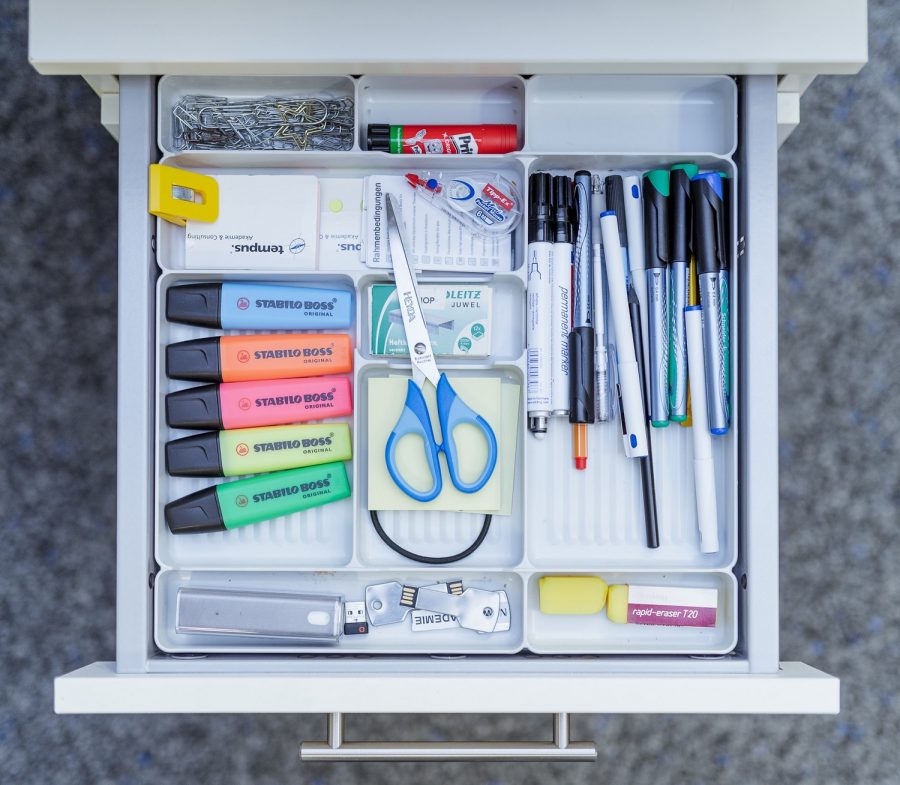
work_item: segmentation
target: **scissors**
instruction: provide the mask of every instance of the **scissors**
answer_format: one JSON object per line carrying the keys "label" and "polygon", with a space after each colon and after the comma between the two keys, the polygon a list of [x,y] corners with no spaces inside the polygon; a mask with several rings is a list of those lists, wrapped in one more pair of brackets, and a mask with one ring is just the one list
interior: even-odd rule
{"label": "scissors", "polygon": [[[484,487],[495,469],[497,458],[497,441],[493,430],[484,418],[467,406],[453,389],[445,374],[439,371],[434,356],[416,285],[415,274],[410,265],[398,219],[399,209],[392,194],[387,194],[386,214],[388,239],[397,291],[412,367],[412,377],[408,382],[407,395],[403,410],[388,438],[385,450],[386,464],[391,477],[400,489],[418,502],[427,502],[436,498],[443,489],[439,453],[444,452],[452,485],[463,493],[474,493]],[[419,491],[408,483],[400,473],[395,457],[397,446],[402,437],[415,433],[423,438],[427,464],[433,485],[428,491]],[[488,449],[488,456],[480,476],[469,484],[459,474],[460,462],[454,438],[454,428],[465,424],[472,425],[484,436]],[[438,416],[443,442],[440,446],[436,441],[422,388],[427,380],[436,387]]]}

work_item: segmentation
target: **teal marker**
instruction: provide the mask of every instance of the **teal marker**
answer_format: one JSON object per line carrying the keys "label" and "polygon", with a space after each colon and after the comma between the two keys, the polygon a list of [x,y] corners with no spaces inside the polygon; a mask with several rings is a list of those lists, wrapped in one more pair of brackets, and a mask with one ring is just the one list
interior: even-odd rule
{"label": "teal marker", "polygon": [[730,373],[731,369],[730,358],[730,326],[729,322],[730,296],[729,279],[733,246],[731,205],[732,193],[732,183],[727,172],[718,172],[722,179],[725,238],[725,249],[722,256],[722,266],[720,270],[720,297],[723,339],[723,347],[725,382],[725,400],[730,402]]}
{"label": "teal marker", "polygon": [[349,497],[351,492],[344,463],[335,462],[260,475],[209,487],[169,503],[165,508],[165,518],[169,529],[173,534],[200,533],[230,530],[254,523],[280,517]]}
{"label": "teal marker", "polygon": [[668,399],[669,419],[674,422],[684,422],[687,418],[688,372],[687,361],[687,343],[684,310],[687,305],[693,217],[690,190],[690,180],[698,171],[698,167],[690,162],[673,166],[670,171],[669,226],[670,259],[671,263],[669,304]]}

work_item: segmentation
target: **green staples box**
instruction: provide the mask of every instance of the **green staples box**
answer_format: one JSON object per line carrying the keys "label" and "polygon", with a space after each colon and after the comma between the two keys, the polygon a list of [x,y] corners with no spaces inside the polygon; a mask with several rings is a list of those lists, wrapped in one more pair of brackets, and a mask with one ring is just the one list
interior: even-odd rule
{"label": "green staples box", "polygon": [[[436,356],[457,356],[486,357],[491,355],[491,287],[486,285],[446,284],[418,284],[418,290],[433,350]],[[398,298],[394,284],[375,284],[370,287],[370,351],[375,356],[401,356],[409,354]]]}

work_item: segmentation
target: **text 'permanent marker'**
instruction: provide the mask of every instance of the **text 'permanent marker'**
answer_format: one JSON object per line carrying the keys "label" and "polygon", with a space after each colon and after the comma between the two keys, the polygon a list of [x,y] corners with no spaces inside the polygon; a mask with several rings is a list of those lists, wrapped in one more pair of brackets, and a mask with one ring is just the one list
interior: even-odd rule
{"label": "text 'permanent marker'", "polygon": [[569,378],[570,374],[569,339],[570,325],[573,241],[572,212],[572,182],[568,176],[558,175],[553,178],[553,250],[551,266],[551,304],[552,316],[551,339],[551,412],[553,416],[569,416]]}
{"label": "text 'permanent marker'", "polygon": [[228,383],[192,387],[167,394],[165,402],[167,424],[174,428],[199,429],[231,429],[294,423],[348,416],[352,413],[351,385],[349,377],[318,377],[306,379],[289,379]]}
{"label": "text 'permanent marker'", "polygon": [[352,451],[349,426],[345,423],[289,425],[206,432],[171,441],[166,444],[165,459],[167,472],[172,476],[224,477],[263,473],[351,459]]}
{"label": "text 'permanent marker'", "polygon": [[310,330],[347,328],[352,322],[352,294],[346,290],[234,281],[208,284],[189,284],[170,287],[166,293],[166,317],[169,321],[227,330]]}
{"label": "text 'permanent marker'", "polygon": [[224,382],[290,378],[346,373],[352,371],[352,348],[349,334],[271,334],[226,336],[197,339],[170,344],[166,348],[166,371],[169,378],[196,381]]}
{"label": "text 'permanent marker'", "polygon": [[167,504],[164,513],[169,530],[174,534],[185,534],[224,531],[294,513],[349,497],[351,492],[344,464],[338,462],[276,472],[220,484],[196,492]]}

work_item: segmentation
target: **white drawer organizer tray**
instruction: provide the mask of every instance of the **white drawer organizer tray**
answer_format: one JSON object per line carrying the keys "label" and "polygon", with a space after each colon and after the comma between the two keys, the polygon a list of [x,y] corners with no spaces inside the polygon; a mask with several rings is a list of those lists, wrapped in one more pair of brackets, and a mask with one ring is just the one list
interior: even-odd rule
{"label": "white drawer organizer tray", "polygon": [[[118,543],[116,661],[91,665],[56,680],[56,709],[62,712],[331,712],[326,745],[304,745],[304,755],[337,758],[580,758],[597,753],[569,742],[566,712],[835,712],[838,705],[838,681],[801,663],[779,663],[778,632],[777,302],[777,207],[776,78],[563,76],[165,77],[122,76],[120,90]],[[644,548],[637,469],[622,457],[617,423],[591,427],[588,472],[571,469],[569,427],[554,421],[552,435],[541,444],[528,435],[522,406],[512,515],[496,517],[484,545],[466,561],[439,570],[404,561],[381,544],[366,513],[368,381],[380,373],[408,373],[408,365],[367,355],[367,286],[389,276],[327,257],[297,272],[185,270],[179,230],[147,215],[147,165],[161,158],[167,163],[204,172],[309,173],[334,177],[423,169],[491,168],[526,184],[530,171],[637,171],[689,160],[734,176],[738,248],[732,279],[733,430],[715,445],[721,551],[702,557],[697,547],[688,431],[673,426],[653,434],[662,548]],[[166,502],[214,481],[168,478],[158,460],[164,441],[187,433],[167,429],[161,410],[164,393],[182,385],[164,378],[158,358],[165,343],[214,333],[166,323],[159,310],[166,288],[180,282],[242,279],[339,285],[356,292],[353,443],[352,499],[225,534],[169,536],[160,515]],[[171,606],[179,585],[334,592],[358,600],[366,584],[397,579],[420,584],[448,578],[508,590],[512,615],[510,631],[486,636],[462,631],[409,634],[387,627],[322,648],[249,647],[246,640],[207,641],[175,634]],[[354,148],[347,152],[171,152],[170,107],[178,95],[191,91],[237,96],[313,91],[356,96],[357,141],[369,122],[511,122],[519,126],[520,153],[476,158],[401,157]],[[612,581],[718,586],[721,600],[717,629],[698,631],[611,625],[603,613],[593,617],[550,617],[538,612],[537,581],[548,574],[596,574]],[[342,742],[339,712],[557,712],[553,744],[410,746]],[[495,297],[493,354],[489,360],[448,361],[447,370],[523,382],[525,232],[515,235],[515,270],[471,279],[492,283]],[[425,553],[447,554],[469,544],[481,520],[473,516],[384,513],[382,522],[400,543]]]}
{"label": "white drawer organizer tray", "polygon": [[[298,272],[185,268],[183,228],[158,222],[159,287],[157,301],[157,416],[155,556],[162,570],[156,581],[155,641],[165,652],[323,652],[322,645],[281,645],[244,639],[174,633],[175,591],[182,586],[261,588],[342,594],[346,600],[363,600],[365,585],[395,580],[416,585],[459,577],[469,586],[507,590],[512,622],[509,631],[485,636],[464,628],[411,634],[408,624],[371,627],[368,635],[344,637],[327,652],[467,654],[504,653],[726,654],[734,649],[738,636],[736,563],[738,523],[736,487],[739,410],[729,434],[713,441],[719,505],[719,553],[701,555],[696,523],[691,432],[685,428],[652,429],[661,547],[646,548],[638,462],[624,458],[618,421],[590,426],[588,470],[575,471],[571,459],[571,428],[566,420],[553,420],[547,440],[538,441],[527,432],[523,388],[512,515],[495,516],[487,539],[471,557],[435,570],[404,560],[381,542],[368,519],[367,460],[383,458],[367,452],[368,419],[381,414],[370,409],[367,386],[373,377],[407,372],[405,358],[375,358],[369,354],[367,288],[391,278],[355,259],[324,255],[300,263]],[[174,283],[248,279],[339,287],[355,292],[356,318],[349,332],[355,338],[352,498],[235,531],[173,536],[164,524],[164,504],[212,483],[210,479],[168,477],[163,461],[164,442],[187,434],[165,426],[164,394],[191,385],[166,379],[163,358],[167,343],[223,333],[166,322],[164,293]],[[519,185],[526,205],[528,174],[537,171],[573,174],[574,170],[636,173],[685,161],[740,177],[731,157],[737,145],[737,86],[728,77],[599,79],[595,77],[450,78],[240,79],[166,77],[159,82],[159,147],[169,150],[172,100],[191,91],[235,96],[313,92],[357,96],[358,142],[351,152],[182,152],[164,156],[163,163],[209,174],[256,173],[358,177],[381,172],[401,173],[419,168],[496,170]],[[546,616],[538,610],[538,577],[551,573],[598,574],[611,582],[711,586],[719,588],[718,622],[714,629],[617,625],[600,616]],[[494,156],[402,156],[359,150],[368,122],[455,122],[514,122],[525,145],[520,153]],[[493,376],[523,385],[525,374],[525,221],[514,234],[514,269],[490,275],[473,272],[453,280],[490,283],[494,292],[494,338],[489,359],[449,359],[441,367],[461,375]],[[427,555],[455,554],[476,538],[483,516],[459,513],[381,513],[387,532],[404,546]],[[736,334],[731,358],[738,368],[741,338]],[[449,281],[448,276],[426,272],[419,280]],[[740,285],[734,286],[734,321]]]}

